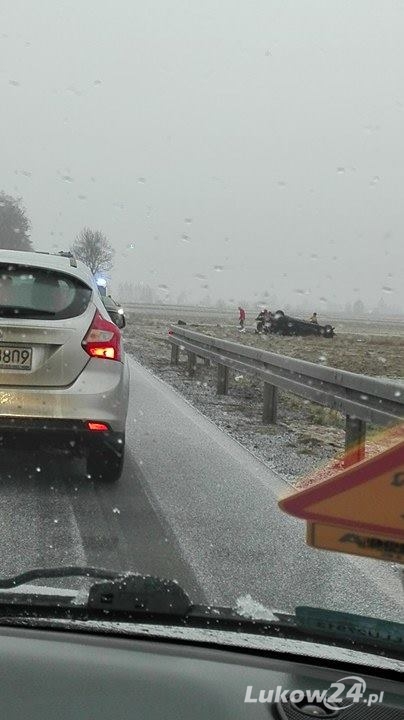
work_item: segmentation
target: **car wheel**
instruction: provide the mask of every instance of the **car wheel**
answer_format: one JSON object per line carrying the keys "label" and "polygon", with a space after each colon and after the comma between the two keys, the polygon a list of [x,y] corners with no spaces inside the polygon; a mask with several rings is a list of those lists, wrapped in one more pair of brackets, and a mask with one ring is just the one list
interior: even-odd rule
{"label": "car wheel", "polygon": [[122,440],[119,450],[110,446],[99,444],[89,447],[87,455],[87,474],[92,480],[112,483],[118,481],[122,474],[124,459],[124,440]]}

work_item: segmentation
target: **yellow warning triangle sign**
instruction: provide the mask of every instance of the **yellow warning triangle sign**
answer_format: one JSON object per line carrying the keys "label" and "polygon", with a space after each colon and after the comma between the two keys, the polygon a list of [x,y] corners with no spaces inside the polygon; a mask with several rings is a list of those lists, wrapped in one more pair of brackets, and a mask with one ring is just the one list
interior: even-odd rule
{"label": "yellow warning triangle sign", "polygon": [[308,521],[347,527],[362,531],[385,535],[391,538],[404,538],[404,439],[401,442],[371,458],[355,465],[318,484],[296,493],[279,501],[280,508],[290,514]]}

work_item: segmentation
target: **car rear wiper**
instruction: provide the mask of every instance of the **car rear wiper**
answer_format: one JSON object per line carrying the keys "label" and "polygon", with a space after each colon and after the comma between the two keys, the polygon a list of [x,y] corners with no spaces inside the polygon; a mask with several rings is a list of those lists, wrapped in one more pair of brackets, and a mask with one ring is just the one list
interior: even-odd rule
{"label": "car rear wiper", "polygon": [[[63,567],[34,569],[6,579],[0,579],[0,623],[11,622],[22,617],[27,621],[27,603],[30,617],[49,620],[62,618],[74,621],[97,621],[135,623],[146,622],[157,624],[219,630],[302,641],[337,645],[363,652],[378,653],[382,650],[388,651],[389,656],[404,660],[404,624],[319,608],[297,607],[294,615],[271,610],[271,619],[259,618],[227,607],[193,604],[187,594],[176,581],[129,572],[120,572],[84,566]],[[91,585],[83,604],[77,604],[71,597],[65,598],[47,594],[36,595],[35,588],[31,586],[28,604],[23,593],[10,593],[8,591],[36,580],[47,578],[62,579],[69,577],[78,577],[99,580]]]}
{"label": "car rear wiper", "polygon": [[27,318],[32,318],[51,317],[56,315],[56,312],[45,309],[36,309],[31,307],[19,306],[0,306],[0,316],[5,317],[9,317],[16,318],[20,317]]}

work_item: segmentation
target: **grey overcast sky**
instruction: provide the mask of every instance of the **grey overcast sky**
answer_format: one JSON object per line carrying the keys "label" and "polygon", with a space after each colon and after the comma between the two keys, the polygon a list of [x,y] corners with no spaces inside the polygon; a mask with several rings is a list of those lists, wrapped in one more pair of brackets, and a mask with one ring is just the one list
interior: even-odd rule
{"label": "grey overcast sky", "polygon": [[344,303],[359,297],[372,306],[380,299],[404,307],[404,138],[404,2],[399,0],[151,0],[0,0],[0,116],[1,140],[0,189],[23,198],[32,223],[32,238],[36,249],[68,248],[83,224],[104,230],[116,250],[113,284],[128,280],[167,286],[173,301],[183,289],[193,301],[210,292],[212,299],[248,298],[267,289],[283,303],[304,297],[321,311],[320,298]]}

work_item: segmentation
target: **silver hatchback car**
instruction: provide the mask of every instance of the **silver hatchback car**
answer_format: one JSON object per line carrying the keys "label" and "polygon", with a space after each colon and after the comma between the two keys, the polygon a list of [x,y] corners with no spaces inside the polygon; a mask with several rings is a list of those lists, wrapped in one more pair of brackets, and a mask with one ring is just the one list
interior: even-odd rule
{"label": "silver hatchback car", "polygon": [[120,329],[112,322],[89,268],[68,253],[56,255],[44,253],[0,250],[0,427],[1,443],[24,436],[24,442],[50,440],[53,447],[67,448],[85,459],[87,475],[96,480],[118,480],[122,472],[129,390],[129,367],[124,354]]}

